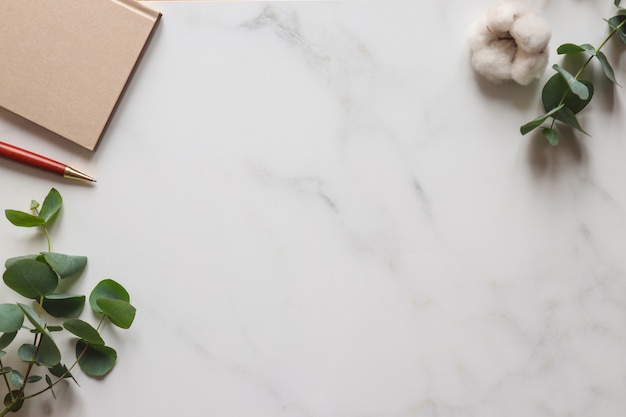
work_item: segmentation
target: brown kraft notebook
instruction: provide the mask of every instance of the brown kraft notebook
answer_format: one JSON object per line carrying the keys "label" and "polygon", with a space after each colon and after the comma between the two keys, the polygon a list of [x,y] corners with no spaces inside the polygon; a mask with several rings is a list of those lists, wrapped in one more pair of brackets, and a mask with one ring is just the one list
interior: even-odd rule
{"label": "brown kraft notebook", "polygon": [[0,106],[84,147],[93,150],[104,133],[105,129],[162,14],[134,0],[0,0]]}

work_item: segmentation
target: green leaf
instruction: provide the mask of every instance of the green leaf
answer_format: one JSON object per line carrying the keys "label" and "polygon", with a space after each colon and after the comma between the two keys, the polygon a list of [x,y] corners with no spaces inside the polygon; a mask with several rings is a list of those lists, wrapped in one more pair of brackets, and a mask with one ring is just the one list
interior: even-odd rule
{"label": "green leaf", "polygon": [[39,381],[43,379],[42,378],[40,375],[31,375],[26,379],[26,383],[34,383]]}
{"label": "green leaf", "polygon": [[614,0],[614,5],[617,7],[619,7],[621,2],[621,0]]}
{"label": "green leaf", "polygon": [[46,224],[52,221],[56,216],[61,208],[62,204],[62,198],[59,192],[54,188],[52,188],[47,195],[42,203],[41,208],[39,215],[43,218]]}
{"label": "green leaf", "polygon": [[582,132],[582,133],[589,134],[583,130],[578,121],[575,115],[571,110],[565,107],[556,113],[554,117],[558,120]]}
{"label": "green leaf", "polygon": [[72,374],[71,374],[66,366],[60,363],[50,368],[49,367],[49,372],[53,375],[58,378],[73,378]]}
{"label": "green leaf", "polygon": [[626,44],[626,27],[624,26],[620,26],[625,19],[626,21],[626,15],[620,14],[619,14],[607,20],[607,21],[609,25],[612,30],[616,30],[619,26],[620,27],[617,31],[618,36],[622,42]]}
{"label": "green leaf", "polygon": [[42,338],[36,358],[38,362],[42,363],[49,367],[55,366],[60,363],[61,359],[61,354],[57,346],[51,337],[48,332],[42,334]]}
{"label": "green leaf", "polygon": [[121,328],[126,329],[130,328],[135,317],[136,309],[126,301],[117,299],[112,299],[102,298],[97,300],[97,305],[101,310],[111,321],[115,325]]}
{"label": "green leaf", "polygon": [[7,333],[5,333],[1,336],[0,337],[0,349],[4,349],[10,345],[13,341],[17,335],[17,331],[13,332]]}
{"label": "green leaf", "polygon": [[29,254],[31,255],[26,255],[15,257],[10,258],[5,261],[5,268],[8,268],[16,262],[20,260],[27,259],[36,260],[42,255],[38,254]]}
{"label": "green leaf", "polygon": [[14,369],[8,376],[9,381],[15,388],[19,388],[23,387],[24,383],[24,378],[22,374],[18,371]]}
{"label": "green leaf", "polygon": [[530,122],[527,123],[520,128],[521,135],[525,135],[536,128],[540,126],[550,117],[559,110],[564,107],[564,103],[559,106],[554,108]]}
{"label": "green leaf", "polygon": [[92,291],[89,298],[90,305],[94,312],[99,313],[103,312],[97,303],[100,298],[122,300],[130,303],[130,296],[124,287],[112,279],[106,279],[101,281],[100,281]]}
{"label": "green leaf", "polygon": [[596,55],[596,48],[589,44],[582,44],[580,45],[579,45],[583,50],[587,52],[591,55]]}
{"label": "green leaf", "polygon": [[555,63],[552,68],[556,70],[564,79],[567,83],[570,90],[577,96],[582,100],[587,100],[590,95],[589,91],[586,85],[579,81],[571,74],[561,66]]}
{"label": "green leaf", "polygon": [[45,220],[40,216],[35,215],[28,213],[20,211],[7,209],[5,212],[6,217],[13,225],[21,227],[32,227],[41,226],[45,224]]}
{"label": "green leaf", "polygon": [[86,322],[78,319],[71,319],[63,322],[63,327],[71,333],[83,340],[87,343],[91,345],[104,345],[104,341],[96,329]]}
{"label": "green leaf", "polygon": [[35,357],[37,349],[38,348],[34,345],[30,344],[22,344],[18,349],[18,356],[22,361],[27,362],[35,362]]}
{"label": "green leaf", "polygon": [[544,109],[548,111],[558,106],[565,95],[564,105],[576,114],[586,107],[592,99],[594,92],[593,84],[590,81],[584,80],[579,81],[586,85],[589,92],[589,96],[586,100],[582,100],[573,94],[569,89],[568,85],[561,75],[557,73],[552,76],[546,83],[542,91],[542,101]]}
{"label": "green leaf", "polygon": [[556,146],[559,142],[559,138],[558,134],[554,129],[550,128],[544,128],[542,132],[544,136],[552,146]]}
{"label": "green leaf", "polygon": [[13,369],[10,367],[4,367],[0,368],[0,375],[8,374],[8,373],[12,372]]}
{"label": "green leaf", "polygon": [[117,359],[117,354],[115,350],[107,346],[94,346],[87,344],[82,340],[78,340],[76,346],[76,356],[81,370],[86,374],[90,376],[99,377],[106,375],[114,366]]}
{"label": "green leaf", "polygon": [[0,332],[6,332],[10,333],[18,331],[22,326],[24,319],[24,315],[21,309],[15,304],[0,304]]}
{"label": "green leaf", "polygon": [[47,264],[30,259],[24,259],[14,263],[4,272],[3,277],[4,281],[7,286],[26,298],[33,299],[38,299],[43,296],[50,294],[55,290],[58,284],[58,278],[55,272]]}
{"label": "green leaf", "polygon": [[30,259],[24,259],[14,263],[4,272],[3,277],[4,281],[7,286],[26,298],[37,299],[53,292],[56,288],[58,284],[58,277],[51,267],[45,263]]}
{"label": "green leaf", "polygon": [[619,85],[615,77],[614,71],[608,60],[606,56],[603,52],[599,51],[598,51],[596,55],[596,56],[600,62],[604,73],[607,78],[612,82]]}
{"label": "green leaf", "polygon": [[51,294],[46,296],[43,301],[43,308],[50,314],[55,317],[74,318],[79,316],[82,312],[87,298],[83,295],[63,294]]}
{"label": "green leaf", "polygon": [[87,257],[83,256],[77,256],[51,252],[42,252],[41,254],[53,270],[63,279],[75,276],[82,272],[85,268],[87,263]]}
{"label": "green leaf", "polygon": [[24,393],[19,390],[14,390],[4,396],[4,405],[12,412],[17,412],[22,406],[24,402]]}
{"label": "green leaf", "polygon": [[583,52],[586,50],[584,49],[578,45],[570,43],[565,43],[567,44],[560,45],[557,49],[557,54],[561,55],[568,54],[573,54]]}
{"label": "green leaf", "polygon": [[45,380],[47,384],[54,399],[56,400],[56,396],[53,387],[54,389],[54,385],[50,376],[46,374],[45,376]]}
{"label": "green leaf", "polygon": [[39,208],[40,205],[38,201],[34,200],[31,200],[30,208],[31,210],[35,210]]}

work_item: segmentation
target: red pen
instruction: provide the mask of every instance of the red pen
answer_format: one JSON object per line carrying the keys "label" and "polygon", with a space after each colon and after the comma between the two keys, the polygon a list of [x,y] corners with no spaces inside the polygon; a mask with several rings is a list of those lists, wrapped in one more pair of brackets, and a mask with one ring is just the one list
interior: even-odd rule
{"label": "red pen", "polygon": [[67,178],[92,182],[96,182],[96,180],[90,176],[74,168],[41,155],[17,147],[0,141],[0,157],[15,161],[29,166],[47,171]]}

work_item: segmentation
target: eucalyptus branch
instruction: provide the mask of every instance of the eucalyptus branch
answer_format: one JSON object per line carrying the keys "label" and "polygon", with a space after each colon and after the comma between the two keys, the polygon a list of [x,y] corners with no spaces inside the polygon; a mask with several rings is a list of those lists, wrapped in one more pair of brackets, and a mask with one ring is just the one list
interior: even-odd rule
{"label": "eucalyptus branch", "polygon": [[[31,213],[15,210],[6,210],[5,215],[10,222],[19,227],[42,227],[47,243],[47,251],[8,259],[5,263],[6,269],[3,275],[5,285],[25,298],[34,302],[32,306],[18,302],[0,304],[0,357],[5,354],[6,349],[11,346],[17,334],[25,329],[35,333],[32,344],[22,344],[17,349],[17,355],[26,367],[23,376],[15,367],[7,366],[0,361],[0,368],[6,389],[3,402],[5,408],[0,411],[0,417],[19,410],[25,401],[49,391],[56,398],[53,388],[63,380],[70,378],[78,384],[72,373],[77,366],[88,376],[101,377],[111,372],[117,359],[117,352],[106,344],[100,333],[100,329],[106,320],[123,329],[128,329],[134,321],[136,309],[131,305],[129,293],[118,282],[108,279],[100,281],[91,292],[88,299],[89,307],[101,317],[96,328],[79,318],[87,302],[86,295],[69,294],[57,292],[60,281],[70,277],[76,277],[84,271],[87,261],[86,257],[51,252],[51,242],[48,226],[53,222],[61,208],[62,199],[57,190],[51,189],[41,205],[33,200],[30,207]],[[67,331],[75,341],[75,358],[69,368],[64,363],[62,355],[52,335]],[[51,317],[63,319],[62,326],[49,325],[47,321]],[[32,389],[43,378],[47,386]],[[28,321],[33,327],[23,326]]]}
{"label": "eucalyptus branch", "polygon": [[549,127],[543,127],[541,131],[550,144],[555,145],[559,144],[559,135],[555,128],[557,121],[587,134],[583,129],[575,116],[590,103],[594,93],[594,87],[592,81],[580,79],[584,71],[595,57],[600,62],[604,75],[614,84],[619,85],[615,77],[614,71],[602,49],[615,35],[626,45],[626,10],[620,7],[621,0],[615,0],[614,4],[618,9],[618,14],[606,20],[611,30],[607,37],[596,48],[589,44],[579,44],[567,43],[557,47],[557,54],[562,55],[571,55],[583,53],[590,55],[574,75],[556,63],[552,68],[557,72],[545,84],[542,91],[542,102],[545,113],[520,127],[520,133],[524,135],[543,125],[548,119],[552,119]]}

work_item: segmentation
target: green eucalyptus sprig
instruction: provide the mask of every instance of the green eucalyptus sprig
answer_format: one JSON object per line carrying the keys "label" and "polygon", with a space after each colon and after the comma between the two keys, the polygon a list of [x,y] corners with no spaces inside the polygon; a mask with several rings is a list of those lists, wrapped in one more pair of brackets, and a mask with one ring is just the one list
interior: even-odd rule
{"label": "green eucalyptus sprig", "polygon": [[[25,401],[49,391],[55,399],[54,387],[66,378],[76,381],[72,373],[76,365],[86,374],[93,377],[101,377],[109,373],[117,360],[117,352],[106,344],[99,331],[106,320],[118,327],[128,329],[133,323],[136,310],[130,303],[130,297],[125,288],[114,280],[106,279],[99,282],[91,292],[88,301],[91,308],[100,319],[95,327],[79,318],[87,301],[85,295],[64,293],[57,290],[61,282],[81,275],[87,264],[87,257],[52,252],[48,227],[55,219],[61,208],[63,201],[58,191],[52,188],[41,205],[33,200],[30,205],[31,213],[15,210],[6,210],[5,215],[12,224],[22,227],[41,227],[47,240],[47,251],[8,259],[5,263],[6,270],[3,275],[4,284],[30,302],[0,303],[0,385],[6,388],[3,403],[5,408],[0,413],[0,417],[19,410]],[[63,358],[57,342],[63,334],[74,340],[75,357],[68,362]],[[9,351],[10,347],[22,369],[3,362],[5,356]]]}
{"label": "green eucalyptus sprig", "polygon": [[[545,113],[520,127],[520,133],[524,135],[542,126],[542,133],[551,145],[558,145],[560,136],[555,128],[557,121],[562,123],[586,134],[579,122],[576,115],[589,104],[594,94],[594,87],[592,81],[580,79],[585,69],[594,58],[598,60],[605,76],[613,83],[618,85],[613,69],[602,49],[615,34],[626,45],[626,9],[620,7],[621,0],[614,0],[614,4],[618,9],[617,14],[606,21],[610,29],[608,36],[596,47],[589,44],[583,44],[579,45],[568,43],[559,46],[556,52],[560,55],[570,55],[584,53],[589,55],[580,68],[573,74],[561,66],[556,64],[552,67],[556,72],[545,84],[542,91],[542,102]],[[544,126],[544,122],[551,119],[549,126]]]}

